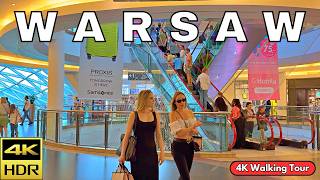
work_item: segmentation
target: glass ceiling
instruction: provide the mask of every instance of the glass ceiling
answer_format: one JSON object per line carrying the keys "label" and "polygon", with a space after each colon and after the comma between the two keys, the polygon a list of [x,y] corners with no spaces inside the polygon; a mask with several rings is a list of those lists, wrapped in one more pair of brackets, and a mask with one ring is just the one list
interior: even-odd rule
{"label": "glass ceiling", "polygon": [[[30,96],[34,95],[36,98],[35,103],[37,107],[42,108],[46,108],[47,104],[48,88],[48,75],[47,69],[35,69],[31,68],[0,64],[0,97],[8,97],[10,102],[22,107],[24,103],[24,99],[25,95]],[[75,93],[74,89],[69,82],[65,78],[64,91],[65,105],[68,100],[67,98],[73,97]]]}

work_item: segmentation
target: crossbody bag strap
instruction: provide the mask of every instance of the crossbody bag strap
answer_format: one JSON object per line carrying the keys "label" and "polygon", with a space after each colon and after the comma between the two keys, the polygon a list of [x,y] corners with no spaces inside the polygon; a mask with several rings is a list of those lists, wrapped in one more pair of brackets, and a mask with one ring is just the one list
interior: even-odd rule
{"label": "crossbody bag strap", "polygon": [[177,111],[176,111],[181,118],[181,119],[184,123],[185,127],[188,128],[188,127],[186,123],[181,114]]}

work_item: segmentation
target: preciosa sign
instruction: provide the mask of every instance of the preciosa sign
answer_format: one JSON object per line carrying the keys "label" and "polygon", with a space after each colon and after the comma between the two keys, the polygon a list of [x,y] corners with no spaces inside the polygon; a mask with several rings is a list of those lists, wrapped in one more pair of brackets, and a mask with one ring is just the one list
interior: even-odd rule
{"label": "preciosa sign", "polygon": [[[279,12],[277,19],[274,19],[274,12],[270,11],[263,11],[262,14],[267,32],[268,36],[270,42],[278,42],[281,40],[283,29],[284,29],[289,42],[295,42],[299,41],[306,11],[297,11],[294,18],[290,18],[290,12]],[[57,11],[49,11],[45,20],[43,20],[42,13],[41,11],[31,12],[29,23],[27,23],[26,15],[24,11],[15,11],[15,15],[20,37],[22,42],[32,42],[34,37],[35,29],[37,29],[40,42],[49,42],[51,41],[58,13]],[[148,29],[152,23],[152,17],[148,12],[140,11],[123,11],[123,42],[134,42],[134,32],[137,32],[142,42],[152,42]],[[176,29],[170,32],[171,37],[178,42],[190,42],[194,40],[198,37],[199,33],[198,27],[192,23],[199,21],[199,19],[195,13],[187,11],[174,12],[170,19],[171,24],[174,29]],[[83,42],[84,38],[94,38],[95,41],[100,42],[105,42],[108,37],[104,37],[101,27],[95,12],[89,11],[91,12],[83,12],[73,38],[73,42]],[[222,42],[229,38],[235,38],[239,42],[247,42],[247,38],[237,11],[226,11],[222,19],[215,41],[218,42]],[[137,19],[142,23],[134,23]],[[233,30],[228,29],[231,24],[233,28]],[[86,30],[89,25],[92,30]],[[181,31],[187,32],[182,35]]]}

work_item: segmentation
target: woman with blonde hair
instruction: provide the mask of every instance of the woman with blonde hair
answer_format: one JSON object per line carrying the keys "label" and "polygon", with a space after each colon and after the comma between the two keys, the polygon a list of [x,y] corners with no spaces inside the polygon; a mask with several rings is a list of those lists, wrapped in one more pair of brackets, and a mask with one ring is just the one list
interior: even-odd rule
{"label": "woman with blonde hair", "polygon": [[[122,142],[121,154],[119,160],[122,165],[125,161],[125,154],[128,143],[128,140],[133,130],[134,134],[137,139],[136,149],[135,156],[135,161],[131,161],[131,172],[135,180],[159,180],[159,171],[158,162],[162,164],[164,160],[164,147],[160,127],[160,118],[159,114],[154,112],[154,97],[153,93],[149,90],[142,90],[139,94],[137,99],[136,106],[136,111],[130,113],[129,118],[127,124],[126,132]],[[160,150],[160,154],[158,158],[155,140],[154,137],[155,133]]]}
{"label": "woman with blonde hair", "polygon": [[174,139],[171,145],[171,152],[177,167],[180,174],[180,180],[190,180],[190,172],[193,160],[194,152],[193,135],[198,134],[197,127],[202,125],[202,123],[196,120],[194,115],[192,111],[187,108],[187,103],[185,95],[181,92],[176,92],[171,102],[172,111],[169,116],[170,120],[170,128],[173,135]]}

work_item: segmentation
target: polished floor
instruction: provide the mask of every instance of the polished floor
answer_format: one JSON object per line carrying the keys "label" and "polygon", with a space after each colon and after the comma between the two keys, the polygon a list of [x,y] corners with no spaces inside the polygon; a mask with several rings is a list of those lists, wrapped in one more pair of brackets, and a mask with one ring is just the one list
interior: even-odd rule
{"label": "polished floor", "polygon": [[[111,180],[112,173],[117,167],[118,162],[116,157],[111,157],[65,152],[50,150],[46,149],[44,152],[44,180]],[[215,179],[222,180],[245,179],[256,179],[260,177],[240,177],[232,175],[229,170],[230,162],[237,160],[296,160],[313,161],[317,167],[317,171],[313,176],[307,177],[303,177],[305,179],[315,180],[320,178],[319,167],[320,169],[320,152],[316,151],[296,149],[287,147],[285,148],[279,148],[275,151],[264,151],[264,152],[253,150],[236,150],[236,158],[228,159],[223,159],[219,158],[213,159],[203,159],[198,158],[194,161],[191,173],[191,180],[211,180]],[[174,162],[171,160],[166,160],[160,167],[160,180],[178,180],[178,172]],[[297,179],[302,177],[262,177],[265,179]],[[126,167],[130,168],[129,163]]]}

